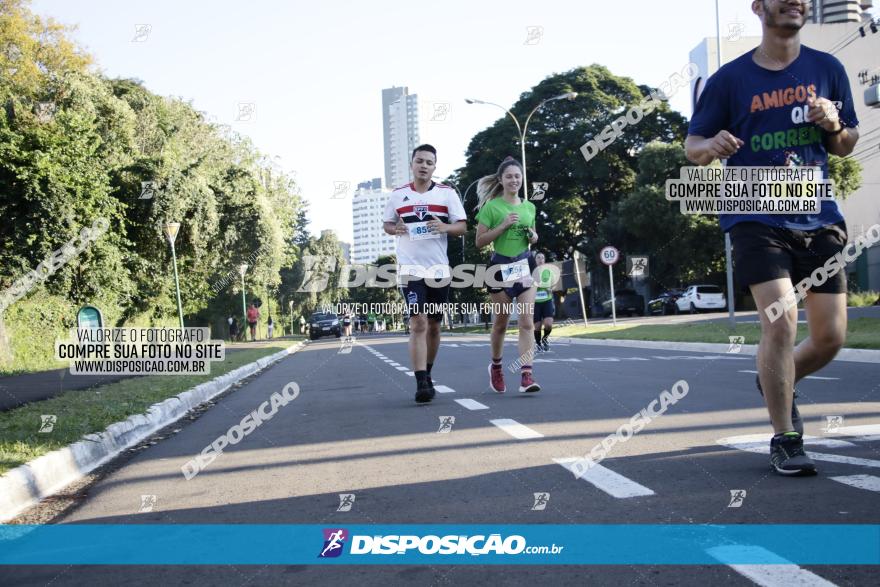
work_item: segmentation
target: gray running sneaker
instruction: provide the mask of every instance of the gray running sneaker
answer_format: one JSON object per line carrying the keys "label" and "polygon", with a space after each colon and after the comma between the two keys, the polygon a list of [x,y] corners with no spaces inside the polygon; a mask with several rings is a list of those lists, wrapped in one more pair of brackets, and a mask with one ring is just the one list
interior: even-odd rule
{"label": "gray running sneaker", "polygon": [[793,432],[789,432],[779,436],[775,436],[771,439],[770,456],[770,465],[778,474],[786,476],[811,476],[817,474],[815,464],[806,454],[803,447],[803,440],[800,434]]}

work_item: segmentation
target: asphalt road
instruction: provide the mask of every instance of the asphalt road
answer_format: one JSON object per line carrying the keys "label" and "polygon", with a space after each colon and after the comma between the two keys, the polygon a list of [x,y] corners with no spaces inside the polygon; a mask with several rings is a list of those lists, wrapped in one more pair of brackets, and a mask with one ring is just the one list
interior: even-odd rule
{"label": "asphalt road", "polygon": [[[535,377],[545,389],[536,394],[517,394],[508,371],[508,394],[489,392],[486,371],[490,351],[484,337],[448,337],[434,368],[435,385],[443,386],[431,405],[415,405],[405,337],[360,337],[349,353],[335,340],[321,340],[270,368],[172,436],[147,449],[91,487],[80,504],[61,523],[168,524],[223,523],[357,524],[482,523],[527,524],[880,524],[880,365],[837,361],[799,385],[800,407],[820,474],[810,478],[782,478],[770,473],[766,451],[770,430],[762,400],[754,387],[754,359],[738,355],[557,344],[535,359]],[[717,566],[458,566],[227,566],[217,567],[4,567],[4,585],[343,585],[469,585],[473,584],[634,585],[877,585],[876,567],[787,565],[776,569]],[[299,384],[301,395],[189,482],[181,474],[181,466],[289,381]],[[627,442],[618,443],[593,472],[578,480],[565,467],[566,459],[580,457],[680,379],[686,381],[689,393]],[[837,433],[825,433],[826,416],[844,416]],[[356,495],[352,510],[339,513],[340,493]],[[549,493],[546,509],[534,510],[534,493]],[[740,507],[731,507],[731,491],[747,491]],[[443,417],[455,417],[449,433],[438,433]],[[505,347],[505,364],[517,359],[513,342]],[[144,495],[156,496],[152,511],[142,511]]]}

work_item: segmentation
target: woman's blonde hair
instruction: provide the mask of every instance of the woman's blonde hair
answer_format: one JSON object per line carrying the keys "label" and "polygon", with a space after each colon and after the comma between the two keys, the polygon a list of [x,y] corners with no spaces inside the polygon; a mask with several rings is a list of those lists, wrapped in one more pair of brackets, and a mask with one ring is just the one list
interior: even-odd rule
{"label": "woman's blonde hair", "polygon": [[513,165],[517,166],[522,173],[522,167],[521,163],[512,157],[509,156],[502,161],[494,175],[488,175],[481,178],[477,184],[478,203],[476,207],[478,211],[485,203],[503,193],[503,187],[501,183],[501,179],[506,168]]}

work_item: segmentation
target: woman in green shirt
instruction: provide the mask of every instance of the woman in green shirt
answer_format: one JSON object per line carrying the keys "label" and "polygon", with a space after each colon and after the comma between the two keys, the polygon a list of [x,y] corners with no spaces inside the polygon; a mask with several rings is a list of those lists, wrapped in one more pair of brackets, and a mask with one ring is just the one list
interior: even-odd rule
{"label": "woman in green shirt", "polygon": [[490,260],[489,283],[502,284],[501,288],[491,285],[487,287],[496,309],[491,338],[492,362],[488,368],[491,389],[499,394],[506,391],[502,367],[502,354],[505,334],[510,316],[510,305],[514,299],[520,306],[518,319],[519,335],[518,345],[522,363],[520,392],[537,392],[541,388],[533,379],[531,364],[534,326],[533,309],[535,290],[531,274],[535,267],[528,245],[537,243],[538,236],[534,228],[536,212],[534,204],[519,197],[523,177],[521,163],[508,156],[501,164],[495,174],[480,178],[477,188],[479,198],[477,220],[476,246],[481,249],[491,243],[494,251]]}

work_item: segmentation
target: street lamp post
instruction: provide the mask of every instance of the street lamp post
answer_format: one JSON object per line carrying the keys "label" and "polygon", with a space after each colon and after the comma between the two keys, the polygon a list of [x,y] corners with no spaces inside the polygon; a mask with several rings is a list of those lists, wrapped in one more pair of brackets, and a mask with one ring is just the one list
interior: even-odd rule
{"label": "street lamp post", "polygon": [[294,334],[294,321],[292,312],[293,300],[289,300],[289,309],[291,328],[291,336],[295,335]]}
{"label": "street lamp post", "polygon": [[248,264],[244,263],[239,266],[239,272],[241,276],[242,282],[242,301],[243,317],[242,328],[244,329],[247,322],[246,298],[245,289],[245,274],[248,268]]}
{"label": "street lamp post", "polygon": [[[728,303],[729,326],[733,329],[736,323],[735,316],[735,304],[734,285],[732,261],[732,246],[729,232],[724,232],[725,246],[726,276]],[[720,32],[720,14],[718,0],[715,0],[716,26],[716,43],[717,69],[720,70],[722,66],[722,50]]]}
{"label": "street lamp post", "polygon": [[498,107],[505,111],[511,118],[514,122],[520,134],[521,152],[521,156],[523,168],[523,181],[524,197],[528,200],[528,193],[527,170],[525,143],[528,124],[533,114],[548,102],[563,99],[573,100],[579,95],[575,92],[567,92],[567,93],[552,97],[544,100],[535,107],[529,114],[524,125],[522,127],[518,120],[510,110],[498,104],[476,99],[465,99],[466,103],[471,104],[486,104]]}
{"label": "street lamp post", "polygon": [[183,329],[184,325],[178,275],[176,260],[175,241],[181,224],[177,222],[166,222],[164,225],[164,232],[170,244],[173,258],[173,265],[179,321],[180,328]]}

